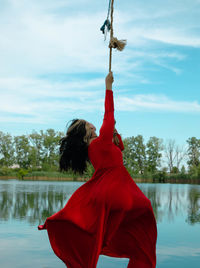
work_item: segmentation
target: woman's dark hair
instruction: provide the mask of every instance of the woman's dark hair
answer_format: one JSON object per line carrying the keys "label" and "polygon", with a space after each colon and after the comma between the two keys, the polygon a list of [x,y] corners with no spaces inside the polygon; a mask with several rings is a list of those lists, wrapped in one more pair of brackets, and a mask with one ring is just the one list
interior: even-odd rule
{"label": "woman's dark hair", "polygon": [[83,174],[87,167],[87,162],[89,162],[88,153],[88,149],[89,141],[91,137],[91,130],[87,121],[80,119],[73,119],[71,124],[70,125],[67,130],[66,136],[61,139],[60,142],[60,159],[59,163],[61,171],[65,171],[72,170],[77,173]]}

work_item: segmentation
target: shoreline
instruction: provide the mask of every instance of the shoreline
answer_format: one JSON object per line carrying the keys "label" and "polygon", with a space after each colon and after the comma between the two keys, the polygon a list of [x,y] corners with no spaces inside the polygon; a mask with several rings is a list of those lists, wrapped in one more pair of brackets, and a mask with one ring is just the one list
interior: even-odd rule
{"label": "shoreline", "polygon": [[[84,178],[78,177],[80,178],[62,177],[56,177],[38,176],[29,176],[25,177],[22,179],[20,179],[15,176],[0,176],[0,180],[10,180],[29,181],[65,181],[82,182],[86,182],[91,178]],[[161,181],[145,178],[133,178],[133,180],[137,183],[161,183],[166,184],[164,183],[179,184],[200,184],[200,180],[194,179],[189,180],[187,179],[166,179]]]}
{"label": "shoreline", "polygon": [[25,177],[22,179],[17,178],[16,176],[0,176],[0,180],[10,180],[10,179],[22,181],[85,181],[85,182],[89,180],[90,179],[84,178],[78,178],[74,179],[69,177],[55,177],[39,176],[29,176]]}

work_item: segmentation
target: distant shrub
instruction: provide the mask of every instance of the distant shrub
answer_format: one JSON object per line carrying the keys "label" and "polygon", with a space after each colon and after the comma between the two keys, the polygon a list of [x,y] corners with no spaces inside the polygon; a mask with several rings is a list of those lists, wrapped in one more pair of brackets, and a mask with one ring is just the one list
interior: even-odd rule
{"label": "distant shrub", "polygon": [[158,171],[152,175],[154,183],[156,181],[161,182],[165,182],[165,181],[167,178],[167,173],[164,171]]}
{"label": "distant shrub", "polygon": [[174,165],[171,171],[172,174],[178,174],[179,173],[179,169],[175,166]]}
{"label": "distant shrub", "polygon": [[26,176],[31,177],[42,177],[57,178],[72,178],[72,174],[66,173],[67,172],[51,171],[33,171],[29,172]]}
{"label": "distant shrub", "polygon": [[16,174],[12,169],[4,166],[2,167],[0,167],[0,176],[13,176],[14,175],[15,177]]}
{"label": "distant shrub", "polygon": [[17,175],[18,178],[23,180],[26,175],[27,175],[29,171],[26,169],[21,168],[21,169],[18,170]]}
{"label": "distant shrub", "polygon": [[198,166],[194,166],[190,167],[189,173],[191,178],[194,179],[200,179],[200,163]]}

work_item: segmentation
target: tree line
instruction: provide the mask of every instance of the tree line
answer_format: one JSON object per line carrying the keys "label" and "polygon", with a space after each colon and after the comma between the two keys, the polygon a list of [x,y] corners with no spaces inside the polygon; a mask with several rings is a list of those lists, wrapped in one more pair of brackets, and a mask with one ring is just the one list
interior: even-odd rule
{"label": "tree line", "polygon": [[61,132],[57,132],[53,129],[48,129],[45,131],[41,130],[38,132],[34,131],[30,134],[26,135],[12,136],[8,133],[4,133],[0,131],[0,163],[1,173],[6,173],[6,169],[15,167],[20,169],[29,170],[34,170],[53,171],[58,169],[59,153],[59,140],[65,135]]}
{"label": "tree line", "polygon": [[138,135],[133,137],[125,138],[124,141],[125,148],[124,153],[124,163],[127,168],[132,175],[142,175],[145,177],[152,177],[160,179],[167,177],[172,178],[172,177],[183,178],[200,179],[200,139],[195,137],[191,137],[186,140],[186,144],[183,146],[178,145],[174,139],[169,139],[164,142],[162,139],[155,137],[150,137],[146,144],[142,135]]}
{"label": "tree line", "polygon": [[[149,138],[146,143],[142,135],[138,135],[123,139],[125,149],[123,150],[124,164],[132,175],[148,177],[164,176],[167,174],[178,174],[184,176],[188,175],[194,178],[200,178],[200,139],[193,137],[187,139],[185,146],[180,146],[176,144],[175,140],[171,139],[164,142],[163,140],[154,136]],[[0,175],[5,175],[11,170],[15,169],[29,171],[58,171],[59,153],[59,141],[64,135],[64,133],[55,131],[54,129],[48,129],[45,131],[41,130],[38,132],[34,131],[30,134],[25,135],[13,136],[11,134],[0,131]],[[93,170],[90,164],[88,167],[87,175],[91,177]]]}

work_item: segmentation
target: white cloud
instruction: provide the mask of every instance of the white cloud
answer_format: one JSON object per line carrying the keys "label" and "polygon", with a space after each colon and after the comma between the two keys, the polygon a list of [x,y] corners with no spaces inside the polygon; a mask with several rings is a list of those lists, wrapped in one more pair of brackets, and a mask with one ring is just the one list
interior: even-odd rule
{"label": "white cloud", "polygon": [[82,72],[100,70],[104,68],[103,56],[106,57],[106,52],[99,29],[101,21],[99,14],[82,14],[77,17],[72,16],[58,17],[44,9],[40,9],[32,3],[30,7],[26,4],[15,7],[12,7],[12,12],[6,11],[0,22],[5,25],[0,30],[1,36],[0,51],[1,59],[0,70],[5,75],[9,73],[15,74],[20,73],[36,75],[45,72],[60,72],[64,70],[69,73],[72,72]]}
{"label": "white cloud", "polygon": [[[0,122],[43,122],[52,118],[56,119],[64,109],[74,111],[95,111],[103,108],[103,95],[104,81],[100,76],[108,70],[108,48],[99,29],[105,18],[107,10],[107,5],[101,1],[77,0],[76,2],[60,0],[56,1],[47,0],[43,1],[35,0],[23,1],[12,0],[3,2],[0,12],[0,34],[1,38],[0,47],[0,90],[1,94],[0,103]],[[197,1],[162,1],[154,0],[150,2],[132,1],[121,1],[115,3],[114,23],[114,31],[118,38],[128,38],[127,48],[121,53],[113,52],[113,62],[115,73],[121,76],[117,85],[129,83],[151,84],[150,78],[143,74],[144,66],[151,64],[171,71],[176,74],[182,74],[182,68],[175,64],[188,58],[175,47],[169,48],[166,44],[195,47],[200,47],[200,42],[198,30],[199,24],[199,16],[198,12],[200,8]],[[121,111],[155,111],[199,113],[200,106],[198,102],[176,101],[166,96],[154,95],[130,95],[124,89],[123,97],[119,95],[116,99],[116,108]],[[77,81],[57,78],[50,78],[51,74],[61,74],[68,76],[75,73]],[[98,74],[97,79],[87,79],[89,73]],[[81,73],[87,75],[85,79],[79,78]]]}
{"label": "white cloud", "polygon": [[183,246],[171,247],[164,246],[160,246],[159,248],[158,246],[157,252],[159,255],[172,256],[183,257],[188,256],[193,257],[197,256],[198,258],[200,254],[200,248],[196,248]]}
{"label": "white cloud", "polygon": [[154,95],[149,94],[147,95],[135,95],[127,97],[117,97],[116,100],[116,105],[119,111],[160,111],[169,112],[188,113],[192,113],[190,112],[199,113],[200,111],[200,104],[196,101],[192,102],[182,101],[175,101],[163,95]]}
{"label": "white cloud", "polygon": [[[98,4],[98,6],[90,1],[80,1],[75,3],[63,1],[42,1],[15,1],[11,0],[1,12],[0,24],[2,25],[0,32],[1,37],[0,50],[1,63],[0,64],[0,70],[2,75],[38,75],[42,73],[61,72],[73,73],[88,72],[103,72],[107,69],[108,55],[108,50],[99,29],[106,15],[107,7],[103,4]],[[148,59],[156,64],[159,62],[154,59],[158,58],[159,52],[157,51],[152,52],[152,45],[149,41],[156,41],[178,45],[195,46],[200,46],[199,34],[190,31],[194,28],[188,28],[184,22],[185,17],[180,14],[189,14],[188,7],[195,6],[186,1],[184,6],[179,4],[173,5],[173,11],[168,1],[166,8],[161,7],[158,1],[154,1],[156,6],[155,12],[152,13],[149,5],[141,6],[138,1],[133,5],[128,0],[129,9],[123,10],[124,3],[116,4],[115,17],[115,31],[118,37],[128,39],[128,50],[115,56],[115,65],[117,72],[125,71],[135,69],[144,62],[143,53],[135,53],[135,48],[140,49],[146,49],[145,53]],[[183,60],[185,56],[176,57],[177,52],[166,52],[163,47],[162,55],[166,60],[169,58],[175,58],[179,60]],[[196,14],[196,23],[191,23],[191,27],[197,26],[198,18]],[[86,7],[83,9],[76,9],[78,5]],[[171,70],[176,72],[176,68],[172,66]],[[180,19],[175,19],[178,12]],[[140,61],[135,64],[135,57]],[[64,12],[59,8],[64,8]],[[77,12],[75,17],[74,10]],[[157,42],[154,46],[158,46]]]}
{"label": "white cloud", "polygon": [[20,78],[13,78],[11,79],[5,78],[0,80],[0,91],[2,91],[0,101],[0,111],[1,115],[0,120],[2,122],[24,122],[41,123],[46,121],[44,120],[56,120],[58,114],[62,114],[63,111],[70,110],[71,112],[75,111],[89,111],[97,109],[98,99],[101,94],[97,89],[102,83],[102,79],[98,79],[66,82],[49,82],[48,80]]}
{"label": "white cloud", "polygon": [[187,46],[196,47],[200,47],[200,39],[198,36],[194,36],[190,34],[190,31],[183,31],[182,29],[166,28],[162,28],[160,29],[154,29],[144,33],[144,37],[151,40],[158,41],[169,44],[176,45]]}
{"label": "white cloud", "polygon": [[[103,79],[95,79],[87,80],[83,79],[78,81],[60,82],[51,82],[47,80],[40,79],[15,78],[11,79],[5,78],[0,80],[0,92],[2,90],[0,102],[0,122],[25,122],[40,123],[51,120],[56,120],[61,117],[63,111],[78,112],[84,112],[103,111],[104,91]],[[161,111],[165,112],[188,113],[200,113],[200,104],[196,101],[191,102],[185,101],[176,101],[164,95],[146,94],[127,94],[126,91],[122,91],[116,92],[115,102],[116,110],[123,111],[145,111],[156,112]]]}

